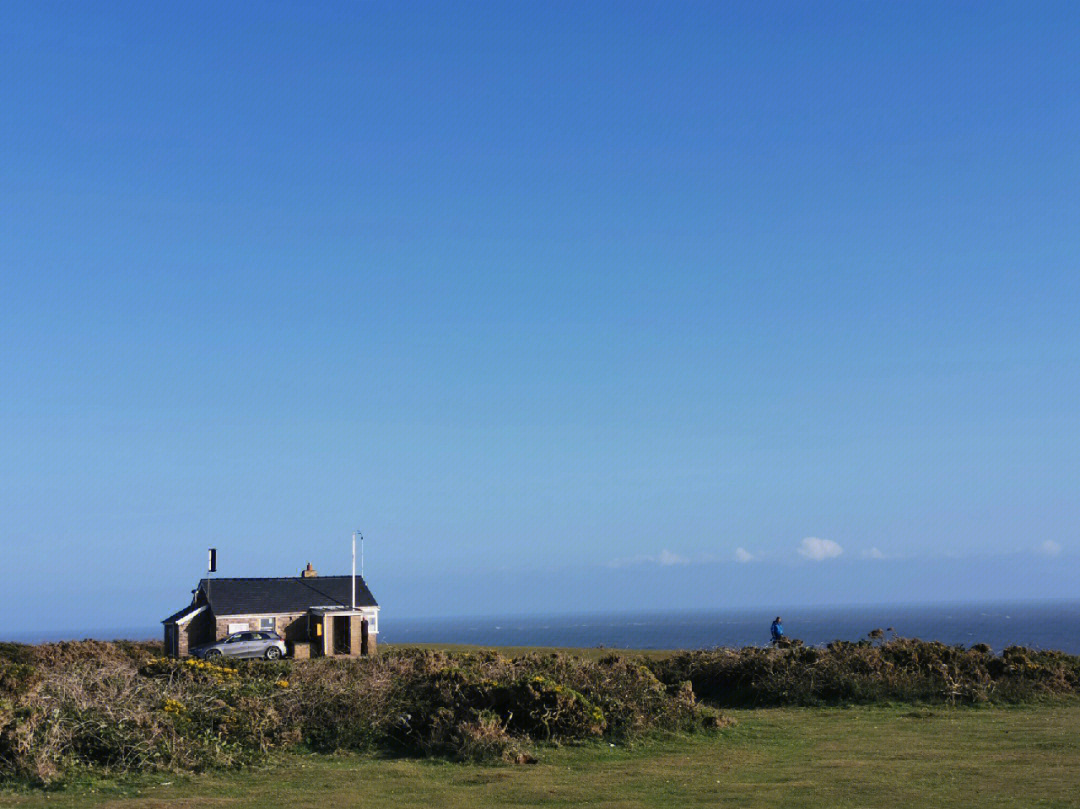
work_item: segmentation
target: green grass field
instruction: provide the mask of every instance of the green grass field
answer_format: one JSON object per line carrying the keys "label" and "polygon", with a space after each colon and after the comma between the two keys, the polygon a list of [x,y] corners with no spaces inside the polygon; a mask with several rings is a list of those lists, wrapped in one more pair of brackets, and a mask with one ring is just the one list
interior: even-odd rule
{"label": "green grass field", "polygon": [[907,707],[780,709],[730,712],[739,724],[711,735],[651,739],[628,749],[603,745],[540,750],[540,763],[532,765],[480,765],[357,756],[284,755],[259,770],[196,776],[157,775],[125,781],[76,783],[61,791],[0,791],[0,806],[25,807],[291,807],[468,807],[721,807],[1080,807],[1080,703],[1015,708],[919,708]]}

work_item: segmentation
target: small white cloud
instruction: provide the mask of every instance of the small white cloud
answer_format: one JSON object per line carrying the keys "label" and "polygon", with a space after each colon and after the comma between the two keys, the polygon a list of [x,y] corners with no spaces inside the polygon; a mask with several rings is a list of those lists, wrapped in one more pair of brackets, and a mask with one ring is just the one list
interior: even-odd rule
{"label": "small white cloud", "polygon": [[747,563],[755,561],[756,557],[751,553],[742,547],[737,547],[734,553],[736,561],[742,563]]}
{"label": "small white cloud", "polygon": [[863,550],[861,554],[862,558],[867,559],[881,559],[885,558],[884,553],[876,547],[872,547],[869,549]]}
{"label": "small white cloud", "polygon": [[690,560],[667,549],[663,549],[656,560],[658,564],[666,566],[673,565],[681,565],[689,563]]}
{"label": "small white cloud", "polygon": [[1062,546],[1058,543],[1048,539],[1039,546],[1039,551],[1044,555],[1050,557],[1058,556],[1062,550]]}
{"label": "small white cloud", "polygon": [[837,543],[831,540],[812,537],[803,538],[798,550],[799,554],[808,559],[815,561],[821,561],[840,556],[843,552],[842,547]]}

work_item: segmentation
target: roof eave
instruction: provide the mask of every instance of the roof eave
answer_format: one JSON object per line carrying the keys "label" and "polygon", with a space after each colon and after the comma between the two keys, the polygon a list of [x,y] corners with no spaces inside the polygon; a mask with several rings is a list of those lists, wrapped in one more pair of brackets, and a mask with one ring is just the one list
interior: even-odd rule
{"label": "roof eave", "polygon": [[160,622],[164,624],[174,624],[179,625],[187,623],[196,616],[208,608],[206,604],[202,604],[192,610],[189,606],[190,611],[182,611],[166,618]]}

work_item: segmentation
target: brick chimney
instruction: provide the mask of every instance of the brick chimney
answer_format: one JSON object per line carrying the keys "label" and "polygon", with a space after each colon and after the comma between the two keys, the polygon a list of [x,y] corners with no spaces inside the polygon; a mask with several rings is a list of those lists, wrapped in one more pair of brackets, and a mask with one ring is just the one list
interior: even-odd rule
{"label": "brick chimney", "polygon": [[301,570],[301,578],[308,578],[317,577],[318,573],[312,566],[310,562],[308,562],[305,569]]}

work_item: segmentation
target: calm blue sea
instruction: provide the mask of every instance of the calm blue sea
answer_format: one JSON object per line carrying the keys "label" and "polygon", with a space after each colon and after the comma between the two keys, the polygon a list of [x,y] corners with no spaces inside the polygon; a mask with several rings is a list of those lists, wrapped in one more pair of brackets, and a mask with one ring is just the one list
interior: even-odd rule
{"label": "calm blue sea", "polygon": [[731,647],[767,644],[771,620],[780,613],[788,636],[811,645],[821,645],[837,639],[857,641],[875,628],[892,629],[899,635],[966,645],[983,642],[998,651],[1010,645],[1061,650],[1080,655],[1080,600],[1064,602],[958,605],[808,607],[788,607],[778,610],[740,610],[631,614],[610,614],[383,620],[379,641],[394,643],[436,642],[507,646],[524,645],[653,649]]}
{"label": "calm blue sea", "polygon": [[[837,639],[857,641],[875,628],[892,629],[898,635],[968,645],[983,641],[998,651],[1010,645],[1061,650],[1080,655],[1080,600],[1019,603],[957,604],[905,606],[788,607],[771,610],[758,609],[676,612],[579,614],[457,618],[395,618],[392,609],[384,609],[380,619],[380,643],[456,643],[492,646],[543,646],[659,649],[729,647],[767,644],[771,620],[780,613],[789,637],[799,638],[809,645],[821,645]],[[160,626],[140,627],[7,634],[0,632],[0,640],[32,642],[92,637],[102,639],[127,638],[161,638]]]}

